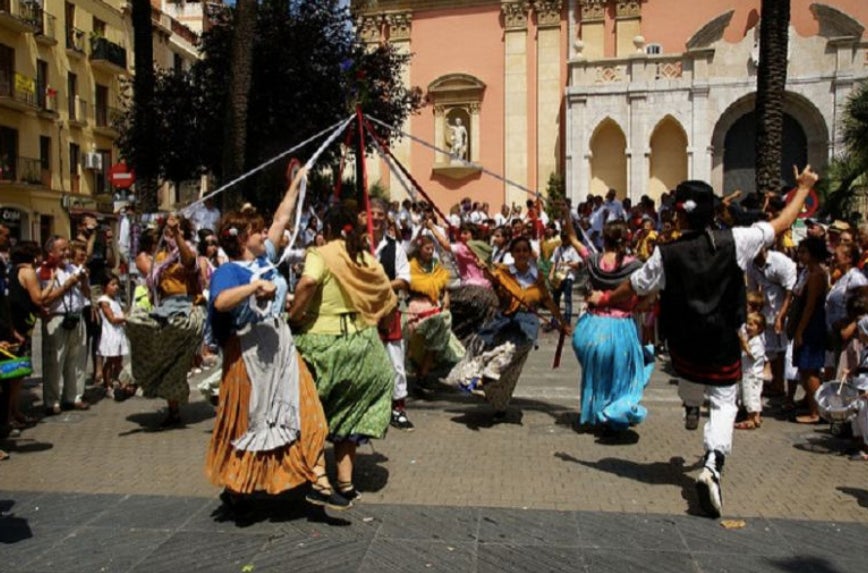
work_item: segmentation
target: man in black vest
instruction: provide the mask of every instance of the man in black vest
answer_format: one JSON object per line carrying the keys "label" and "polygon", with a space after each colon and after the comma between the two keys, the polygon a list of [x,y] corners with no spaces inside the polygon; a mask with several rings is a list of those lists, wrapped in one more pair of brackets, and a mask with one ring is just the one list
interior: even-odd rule
{"label": "man in black vest", "polygon": [[[410,270],[407,256],[402,246],[393,238],[386,234],[388,223],[388,208],[386,202],[378,198],[370,199],[374,238],[375,253],[391,282],[393,290],[397,293],[408,290],[410,279]],[[401,327],[400,313],[396,310],[394,313],[384,318],[379,325],[379,332],[395,371],[391,425],[398,429],[410,431],[415,427],[407,416],[405,405],[407,394],[407,381],[405,365],[405,350]]]}
{"label": "man in black vest", "polygon": [[775,238],[793,224],[818,176],[807,166],[802,173],[795,172],[798,188],[792,200],[775,220],[729,230],[712,230],[715,199],[712,188],[702,181],[686,181],[677,186],[675,208],[683,235],[676,241],[658,246],[644,265],[613,291],[592,293],[588,302],[593,305],[609,305],[636,294],[643,296],[657,291],[661,293],[661,328],[667,339],[673,368],[682,378],[678,391],[687,407],[698,407],[706,394],[710,403],[710,415],[704,430],[704,466],[696,482],[699,499],[705,514],[717,518],[722,512],[721,475],[725,457],[731,452],[733,427],[736,415],[737,382],[741,379],[741,352],[737,332],[745,318],[745,270],[761,249],[773,244]]}

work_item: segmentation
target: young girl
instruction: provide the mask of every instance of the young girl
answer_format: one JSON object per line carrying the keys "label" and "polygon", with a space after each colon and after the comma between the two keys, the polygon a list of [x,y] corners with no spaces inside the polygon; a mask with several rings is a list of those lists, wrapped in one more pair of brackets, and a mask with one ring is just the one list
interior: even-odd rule
{"label": "young girl", "polygon": [[121,283],[115,274],[108,274],[103,285],[103,294],[98,300],[102,321],[102,328],[98,354],[104,358],[103,371],[103,382],[107,391],[111,392],[113,383],[120,385],[117,381],[123,365],[123,356],[129,354],[129,344],[124,328],[126,320],[120,304],[116,298]]}
{"label": "young girl", "polygon": [[761,395],[763,384],[763,372],[766,360],[765,353],[764,333],[766,325],[765,318],[762,313],[753,311],[748,313],[746,323],[739,332],[739,337],[742,350],[741,362],[742,366],[742,378],[740,382],[740,391],[742,403],[747,412],[747,418],[743,421],[735,424],[736,429],[752,430],[760,427],[762,423],[761,415],[762,409]]}

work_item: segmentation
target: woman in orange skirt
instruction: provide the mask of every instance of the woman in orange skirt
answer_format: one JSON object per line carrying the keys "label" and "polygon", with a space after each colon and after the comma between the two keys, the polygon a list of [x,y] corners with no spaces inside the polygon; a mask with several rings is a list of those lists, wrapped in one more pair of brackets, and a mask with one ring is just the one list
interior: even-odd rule
{"label": "woman in orange skirt", "polygon": [[260,219],[241,213],[229,213],[221,220],[219,239],[231,262],[221,266],[212,277],[209,316],[216,339],[223,349],[223,372],[217,416],[206,460],[206,474],[215,485],[224,487],[223,502],[236,505],[242,496],[256,492],[277,494],[310,482],[313,486],[305,498],[309,503],[345,510],[352,504],[332,488],[325,472],[324,447],[328,426],[312,377],[298,355],[288,325],[279,316],[287,284],[272,265],[277,255],[271,231],[282,232],[295,198],[296,180],[290,188],[266,237]]}

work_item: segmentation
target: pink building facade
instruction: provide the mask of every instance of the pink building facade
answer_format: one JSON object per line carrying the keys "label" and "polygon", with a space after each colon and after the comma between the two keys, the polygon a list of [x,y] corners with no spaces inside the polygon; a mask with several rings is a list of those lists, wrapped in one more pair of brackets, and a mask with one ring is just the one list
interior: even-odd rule
{"label": "pink building facade", "polygon": [[[405,139],[395,144],[394,151],[444,211],[464,197],[489,203],[493,212],[503,203],[524,202],[530,194],[482,173],[476,165],[500,174],[529,190],[544,192],[551,173],[564,176],[568,196],[577,201],[614,187],[622,197],[658,196],[685,178],[707,179],[718,191],[753,190],[753,134],[760,0],[530,0],[359,0],[352,3],[362,37],[368,42],[389,42],[414,55],[403,81],[424,90],[427,105],[403,126],[404,130],[460,157],[474,166]],[[824,167],[839,149],[838,133],[840,114],[853,87],[868,76],[868,44],[863,27],[868,20],[868,3],[863,0],[791,0],[790,53],[785,124],[785,161]],[[383,183],[397,200],[407,194],[381,162],[372,160],[370,180]]]}

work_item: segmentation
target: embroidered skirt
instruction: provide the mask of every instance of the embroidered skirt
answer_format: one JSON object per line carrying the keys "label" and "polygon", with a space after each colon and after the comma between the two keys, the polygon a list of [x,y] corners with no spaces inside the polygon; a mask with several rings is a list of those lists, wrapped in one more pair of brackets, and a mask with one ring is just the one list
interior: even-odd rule
{"label": "embroidered skirt", "polygon": [[394,371],[384,346],[379,337],[376,327],[369,327],[359,331],[338,335],[304,333],[295,336],[296,345],[313,376],[329,427],[329,439],[333,441],[360,440],[367,438],[383,438],[390,422]]}
{"label": "embroidered skirt", "polygon": [[157,398],[186,403],[189,395],[187,373],[193,365],[193,360],[203,340],[204,312],[202,306],[193,306],[188,315],[174,314],[165,321],[155,319],[142,309],[136,307],[127,319],[126,333],[130,343],[132,374],[136,384],[140,386],[145,397]]}

